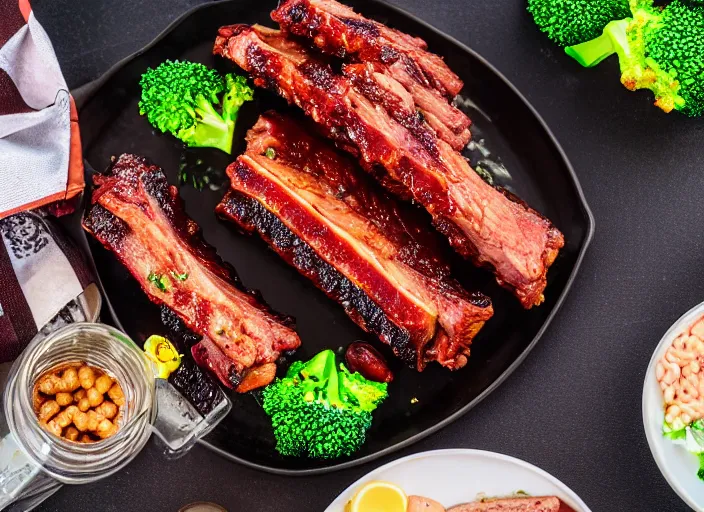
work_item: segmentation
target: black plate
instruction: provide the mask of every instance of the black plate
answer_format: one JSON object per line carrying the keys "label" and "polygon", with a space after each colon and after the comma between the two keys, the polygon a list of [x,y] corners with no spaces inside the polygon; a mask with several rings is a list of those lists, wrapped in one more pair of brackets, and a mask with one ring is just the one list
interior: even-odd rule
{"label": "black plate", "polygon": [[[487,159],[477,147],[466,152],[474,165],[484,158],[483,167],[493,171],[496,182],[510,189],[552,220],[565,235],[566,245],[550,272],[545,304],[525,312],[514,297],[494,285],[491,276],[458,259],[454,262],[457,275],[470,288],[478,287],[493,298],[496,314],[475,340],[467,367],[453,373],[432,365],[421,375],[392,361],[396,378],[389,388],[390,396],[379,408],[364,448],[352,458],[329,461],[281,458],[275,451],[270,426],[254,395],[233,396],[234,410],[205,440],[203,444],[238,462],[277,473],[315,473],[357,465],[415,442],[461,416],[497,387],[521,362],[540,337],[561,304],[573,280],[593,232],[593,220],[572,169],[560,147],[536,112],[507,80],[473,51],[395,7],[373,0],[347,1],[361,13],[428,41],[431,50],[443,56],[464,81],[463,102],[473,122],[473,139],[491,153]],[[183,147],[174,137],[154,133],[147,121],[138,115],[139,79],[143,72],[167,59],[192,59],[223,70],[233,70],[232,64],[210,54],[218,26],[233,23],[270,23],[269,14],[274,1],[257,3],[241,0],[206,4],[185,14],[142,51],[116,65],[99,80],[77,92],[85,157],[96,170],[105,169],[111,156],[128,151],[146,156],[165,169],[172,183],[177,183]],[[353,340],[370,338],[344,315],[343,311],[257,239],[240,235],[228,224],[218,220],[213,211],[225,191],[207,188],[199,192],[188,183],[180,187],[188,213],[202,227],[206,241],[216,246],[221,256],[235,266],[246,286],[260,290],[267,301],[277,310],[295,316],[303,345],[297,356],[306,359],[323,348],[343,347]],[[113,256],[91,240],[90,247],[116,322],[137,341],[162,330],[158,309],[149,302],[136,283]],[[243,134],[260,112],[271,107],[287,108],[279,99],[264,91],[256,91],[256,101],[247,105],[238,122],[234,154],[243,148]],[[199,160],[220,172],[232,159],[218,150],[187,150],[189,161]]]}

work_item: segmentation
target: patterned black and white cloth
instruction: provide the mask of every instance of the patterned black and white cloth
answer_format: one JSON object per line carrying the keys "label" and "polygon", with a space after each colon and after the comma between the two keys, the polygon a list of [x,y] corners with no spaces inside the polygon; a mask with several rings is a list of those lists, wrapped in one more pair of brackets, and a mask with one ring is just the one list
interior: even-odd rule
{"label": "patterned black and white cloth", "polygon": [[95,280],[83,256],[78,249],[53,221],[32,212],[24,212],[0,220],[0,364],[15,359],[34,336],[42,330],[51,331],[63,324],[90,319],[94,312],[86,313],[86,309],[92,309],[84,303],[84,292]]}
{"label": "patterned black and white cloth", "polygon": [[[0,220],[0,392],[4,387],[11,363],[36,335],[46,335],[67,324],[80,321],[97,321],[101,302],[94,277],[82,254],[55,221],[33,212],[23,212]],[[15,512],[30,510],[57,491],[61,484],[40,472],[38,468],[19,448],[9,430],[0,408],[0,510]]]}

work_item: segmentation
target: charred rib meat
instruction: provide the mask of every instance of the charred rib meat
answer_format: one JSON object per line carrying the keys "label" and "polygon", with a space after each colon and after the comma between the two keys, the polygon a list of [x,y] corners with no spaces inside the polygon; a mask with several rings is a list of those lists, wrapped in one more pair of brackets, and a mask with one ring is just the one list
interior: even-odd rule
{"label": "charred rib meat", "polygon": [[[426,43],[421,39],[412,37],[355,13],[352,9],[333,0],[285,0],[272,13],[272,18],[279,23],[284,31],[307,39],[321,51],[365,65],[353,66],[348,71],[357,75],[368,86],[360,89],[366,94],[391,96],[410,104],[413,114],[420,114],[438,135],[455,149],[460,150],[470,140],[469,117],[448,102],[461,90],[463,83],[449,68],[440,57],[428,51]],[[393,116],[399,112],[395,109],[388,112]]]}
{"label": "charred rib meat", "polygon": [[218,258],[213,249],[204,242],[194,221],[185,215],[182,202],[175,187],[169,185],[162,170],[139,156],[124,154],[115,161],[106,175],[96,175],[92,203],[84,216],[83,227],[113,253],[134,277],[152,302],[166,306],[183,320],[186,326],[203,338],[190,350],[198,364],[211,370],[224,385],[243,391],[268,384],[273,378],[276,360],[282,352],[295,349],[300,345],[300,340],[290,326],[290,320],[274,314],[251,293],[242,287],[233,269]]}
{"label": "charred rib meat", "polygon": [[407,68],[414,80],[425,87],[430,87],[451,98],[458,94],[464,84],[449,68],[439,56],[427,51],[427,44],[421,39],[387,27],[381,23],[365,18],[348,7],[333,0],[283,0],[272,14],[272,19],[280,24],[283,30],[311,39],[318,48],[327,53],[344,58],[350,56],[362,62],[377,62],[390,65],[399,62]]}
{"label": "charred rib meat", "polygon": [[563,235],[546,219],[513,196],[488,185],[472,170],[467,161],[446,142],[410,123],[401,123],[363,93],[346,77],[336,74],[330,66],[311,56],[305,48],[286,38],[283,33],[257,26],[234,25],[220,28],[214,51],[230,59],[252,74],[256,85],[269,88],[300,107],[342,148],[358,156],[365,170],[373,174],[391,191],[407,199],[413,199],[425,207],[432,216],[434,225],[447,237],[456,251],[480,265],[492,268],[499,283],[514,292],[526,309],[543,302],[547,271],[564,243]]}
{"label": "charred rib meat", "polygon": [[421,370],[429,360],[453,369],[465,365],[472,339],[492,313],[490,301],[479,293],[470,294],[449,276],[449,269],[435,249],[438,241],[415,211],[395,201],[354,164],[323,140],[307,134],[309,130],[298,122],[275,113],[262,115],[247,137],[247,152],[228,168],[232,188],[217,209],[219,214],[235,222],[246,231],[259,233],[274,250],[343,307],[354,321],[390,345],[399,357]]}

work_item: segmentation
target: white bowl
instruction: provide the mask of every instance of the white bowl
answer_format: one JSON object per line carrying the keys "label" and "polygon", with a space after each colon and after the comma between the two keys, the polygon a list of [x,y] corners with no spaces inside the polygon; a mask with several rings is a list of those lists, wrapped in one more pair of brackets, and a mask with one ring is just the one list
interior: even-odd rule
{"label": "white bowl", "polygon": [[577,512],[591,512],[585,503],[571,490],[559,480],[542,470],[526,462],[506,455],[485,451],[466,449],[450,449],[424,452],[408,456],[379,467],[358,480],[341,493],[333,503],[327,508],[325,512],[343,512],[346,504],[354,495],[363,483],[373,480],[381,480],[393,483],[400,487],[409,495],[418,495],[427,497],[439,502],[446,507],[473,501],[482,495],[489,496],[505,496],[521,491],[536,496],[553,495],[558,497]]}
{"label": "white bowl", "polygon": [[679,334],[685,331],[704,315],[704,302],[690,310],[677,320],[664,335],[653,354],[647,369],[644,385],[642,401],[643,421],[647,440],[653,456],[661,472],[674,491],[694,510],[704,510],[704,483],[697,476],[699,465],[697,456],[689,452],[682,446],[674,444],[671,440],[663,437],[662,430],[664,419],[664,403],[662,393],[655,374],[656,365]]}

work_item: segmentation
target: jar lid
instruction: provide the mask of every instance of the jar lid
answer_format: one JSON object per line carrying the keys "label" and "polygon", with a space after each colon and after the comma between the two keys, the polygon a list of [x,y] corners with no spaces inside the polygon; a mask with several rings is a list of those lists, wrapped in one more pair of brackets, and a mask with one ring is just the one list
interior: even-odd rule
{"label": "jar lid", "polygon": [[179,509],[179,512],[227,512],[227,510],[219,505],[211,502],[196,502],[186,505]]}

